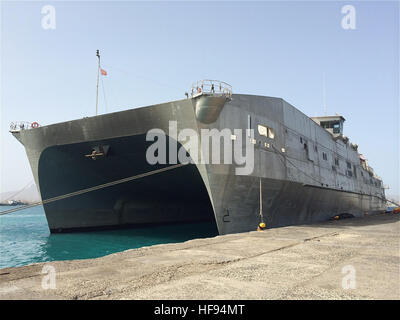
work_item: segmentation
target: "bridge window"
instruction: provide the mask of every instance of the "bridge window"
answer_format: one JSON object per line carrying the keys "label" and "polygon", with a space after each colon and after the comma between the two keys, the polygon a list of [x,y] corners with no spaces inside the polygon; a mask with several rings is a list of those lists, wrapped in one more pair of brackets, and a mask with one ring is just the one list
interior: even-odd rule
{"label": "bridge window", "polygon": [[333,125],[333,133],[340,133],[340,126],[339,122],[335,123]]}
{"label": "bridge window", "polygon": [[324,160],[327,160],[327,155],[324,151],[322,154]]}
{"label": "bridge window", "polygon": [[320,122],[320,126],[326,129],[332,129],[333,133],[335,134],[340,133],[340,121],[335,120],[333,121],[324,121]]}

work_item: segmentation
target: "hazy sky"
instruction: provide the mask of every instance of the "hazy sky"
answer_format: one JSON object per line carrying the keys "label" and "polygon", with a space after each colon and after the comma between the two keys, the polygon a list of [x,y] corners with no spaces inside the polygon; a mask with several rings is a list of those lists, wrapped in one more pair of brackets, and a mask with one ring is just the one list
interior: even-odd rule
{"label": "hazy sky", "polygon": [[[36,121],[43,125],[94,115],[95,105],[97,59],[95,53],[98,48],[102,56],[102,65],[109,75],[103,79],[107,105],[100,87],[100,112],[110,112],[183,98],[191,83],[200,79],[218,79],[231,83],[234,93],[254,94],[281,97],[309,116],[323,115],[322,80],[325,73],[327,114],[339,113],[346,118],[344,132],[368,159],[369,163],[390,187],[386,194],[399,194],[399,2],[322,1],[296,2],[283,1],[235,2],[152,2],[59,1],[3,2],[1,18],[1,185],[2,191],[17,190],[33,179],[24,149],[8,132],[10,122],[15,120]],[[356,11],[356,30],[342,29],[342,6],[352,4]],[[42,6],[54,5],[56,16],[56,29],[42,29]]]}

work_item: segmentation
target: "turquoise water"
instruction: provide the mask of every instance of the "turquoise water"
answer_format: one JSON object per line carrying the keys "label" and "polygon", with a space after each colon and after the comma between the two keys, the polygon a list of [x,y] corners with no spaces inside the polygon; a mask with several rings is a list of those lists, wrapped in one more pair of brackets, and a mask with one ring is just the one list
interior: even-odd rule
{"label": "turquoise water", "polygon": [[[39,206],[0,216],[0,268],[26,265],[32,263],[58,260],[81,259],[94,258],[130,249],[157,244],[181,242],[196,238],[214,237],[217,233],[214,225],[210,223],[201,223],[159,226],[120,230],[61,234],[50,234],[44,212],[43,207]],[[0,206],[0,212],[12,208],[7,206]]]}

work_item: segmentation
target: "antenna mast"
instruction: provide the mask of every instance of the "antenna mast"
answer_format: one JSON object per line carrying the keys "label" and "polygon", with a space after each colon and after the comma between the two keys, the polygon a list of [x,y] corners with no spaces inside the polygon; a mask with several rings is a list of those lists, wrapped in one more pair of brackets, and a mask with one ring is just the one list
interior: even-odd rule
{"label": "antenna mast", "polygon": [[96,117],[98,113],[98,90],[99,80],[100,64],[100,57],[99,50],[96,51],[96,55],[98,58],[98,70],[97,79],[96,96]]}
{"label": "antenna mast", "polygon": [[322,100],[323,106],[323,111],[325,116],[327,115],[326,104],[326,92],[325,77],[325,73],[323,73],[322,86],[323,87],[322,90],[322,96],[323,102]]}

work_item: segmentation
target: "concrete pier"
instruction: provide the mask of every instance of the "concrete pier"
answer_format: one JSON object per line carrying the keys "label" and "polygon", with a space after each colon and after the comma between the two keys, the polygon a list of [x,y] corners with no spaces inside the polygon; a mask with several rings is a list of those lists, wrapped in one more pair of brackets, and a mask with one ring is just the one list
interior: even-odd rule
{"label": "concrete pier", "polygon": [[[399,215],[387,213],[374,216],[334,221],[318,224],[271,229],[261,232],[242,233],[188,241],[183,243],[159,245],[121,252],[97,259],[51,262],[35,264],[23,267],[0,269],[0,299],[400,299],[400,228]],[[51,270],[55,271],[55,289],[50,289],[52,283],[49,277]],[[43,274],[43,266],[51,266],[46,269],[49,274]]]}

